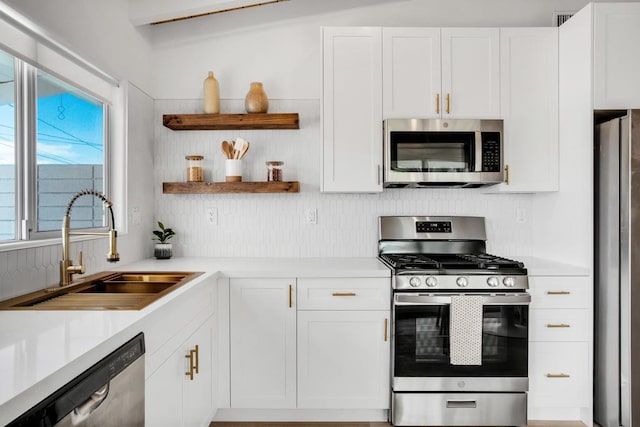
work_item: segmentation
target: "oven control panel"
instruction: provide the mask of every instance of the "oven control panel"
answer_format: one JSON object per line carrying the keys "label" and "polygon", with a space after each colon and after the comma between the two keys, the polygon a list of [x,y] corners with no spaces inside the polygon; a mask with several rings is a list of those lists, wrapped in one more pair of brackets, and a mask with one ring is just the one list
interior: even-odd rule
{"label": "oven control panel", "polygon": [[452,233],[452,225],[451,221],[416,221],[416,232],[421,233]]}

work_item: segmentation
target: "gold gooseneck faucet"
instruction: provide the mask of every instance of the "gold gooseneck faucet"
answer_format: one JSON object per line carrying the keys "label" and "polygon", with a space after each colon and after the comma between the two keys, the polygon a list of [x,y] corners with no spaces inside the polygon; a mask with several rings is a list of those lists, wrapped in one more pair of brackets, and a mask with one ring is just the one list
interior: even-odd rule
{"label": "gold gooseneck faucet", "polygon": [[[69,236],[74,235],[84,235],[109,236],[109,250],[107,257],[107,262],[116,262],[120,259],[116,247],[117,232],[115,229],[114,216],[112,208],[112,202],[99,192],[92,190],[82,190],[73,196],[66,209],[66,213],[63,219],[62,226],[62,250],[63,254],[60,263],[60,286],[66,286],[72,283],[74,274],[85,274],[85,269],[82,258],[82,251],[79,252],[79,257],[78,264],[74,265],[69,255],[69,251],[70,243]],[[108,208],[110,216],[110,229],[106,232],[79,232],[70,230],[71,208],[77,199],[85,195],[91,195],[96,197],[103,201],[106,208]]]}

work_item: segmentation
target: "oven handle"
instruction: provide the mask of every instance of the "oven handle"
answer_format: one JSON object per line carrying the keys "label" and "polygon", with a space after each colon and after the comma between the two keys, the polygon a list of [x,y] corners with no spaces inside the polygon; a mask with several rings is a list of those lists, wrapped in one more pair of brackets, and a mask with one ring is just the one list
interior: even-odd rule
{"label": "oven handle", "polygon": [[[462,295],[460,294],[442,294],[438,295],[430,294],[418,294],[396,293],[394,297],[394,306],[426,305],[444,305],[451,304],[452,296]],[[531,301],[531,296],[527,293],[507,294],[498,294],[484,295],[483,305],[528,305]]]}

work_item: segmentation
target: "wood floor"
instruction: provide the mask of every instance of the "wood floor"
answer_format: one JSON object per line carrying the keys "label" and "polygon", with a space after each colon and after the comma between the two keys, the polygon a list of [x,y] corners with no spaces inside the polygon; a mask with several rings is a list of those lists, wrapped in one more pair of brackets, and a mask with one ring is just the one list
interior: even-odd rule
{"label": "wood floor", "polygon": [[[363,422],[322,422],[318,423],[304,422],[287,423],[271,422],[212,422],[209,427],[392,427],[390,423],[371,422],[373,423]],[[528,427],[585,427],[584,423],[569,421],[534,421],[528,424]]]}

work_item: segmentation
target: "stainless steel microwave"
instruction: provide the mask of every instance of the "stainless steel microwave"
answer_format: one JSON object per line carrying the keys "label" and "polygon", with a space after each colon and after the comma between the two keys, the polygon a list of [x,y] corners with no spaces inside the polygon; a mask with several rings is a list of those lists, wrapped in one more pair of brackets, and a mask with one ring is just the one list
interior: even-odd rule
{"label": "stainless steel microwave", "polygon": [[503,120],[442,119],[388,119],[383,122],[384,130],[384,186],[391,188],[414,187],[462,187],[471,188],[500,183],[504,180],[503,165]]}

